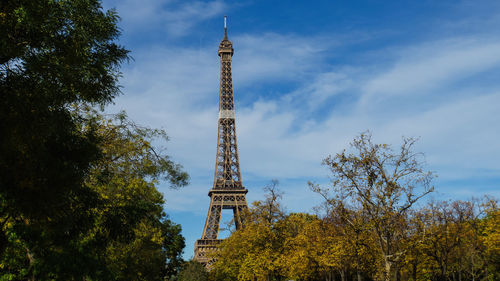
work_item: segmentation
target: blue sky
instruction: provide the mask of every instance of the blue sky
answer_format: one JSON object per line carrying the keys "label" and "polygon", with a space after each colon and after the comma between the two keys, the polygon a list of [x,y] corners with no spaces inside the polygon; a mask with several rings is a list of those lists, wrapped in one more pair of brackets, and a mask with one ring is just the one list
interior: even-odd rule
{"label": "blue sky", "polygon": [[121,17],[122,36],[119,42],[129,49],[134,60],[123,66],[121,83],[123,93],[107,111],[126,110],[131,118],[141,124],[166,130],[170,138],[166,146],[173,159],[182,164],[191,176],[191,184],[179,190],[171,190],[164,182],[158,187],[165,195],[167,212],[174,221],[181,224],[186,241],[185,258],[193,257],[193,244],[201,235],[209,203],[208,191],[213,183],[217,135],[219,68],[218,45],[223,36],[223,16],[228,15],[228,34],[234,46],[233,71],[237,132],[243,183],[249,189],[248,202],[263,199],[262,186],[277,178],[284,193],[283,203],[289,211],[311,211],[322,199],[307,188],[307,181],[328,184],[328,170],[320,164],[322,159],[347,147],[350,141],[361,132],[371,129],[375,142],[399,145],[402,136],[420,137],[416,150],[425,153],[428,169],[437,173],[435,199],[467,199],[487,194],[500,197],[500,34],[500,0],[449,1],[238,1],[104,0],[103,7],[116,9]]}

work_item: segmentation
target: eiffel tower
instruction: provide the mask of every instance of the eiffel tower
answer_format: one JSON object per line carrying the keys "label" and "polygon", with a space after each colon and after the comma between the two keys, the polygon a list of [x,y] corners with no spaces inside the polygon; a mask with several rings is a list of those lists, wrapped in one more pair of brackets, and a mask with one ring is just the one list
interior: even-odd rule
{"label": "eiffel tower", "polygon": [[195,242],[195,259],[200,262],[206,265],[210,263],[210,259],[207,255],[207,252],[215,250],[222,240],[217,238],[220,226],[221,215],[222,209],[232,209],[234,216],[235,228],[239,230],[242,226],[242,219],[241,214],[242,210],[247,208],[247,204],[245,195],[248,191],[242,184],[238,155],[235,122],[234,100],[232,80],[231,61],[234,50],[231,41],[228,40],[227,32],[226,17],[224,17],[224,38],[219,45],[218,54],[221,60],[221,67],[219,101],[218,135],[216,163],[213,187],[208,194],[211,199],[207,217],[203,231],[202,237]]}

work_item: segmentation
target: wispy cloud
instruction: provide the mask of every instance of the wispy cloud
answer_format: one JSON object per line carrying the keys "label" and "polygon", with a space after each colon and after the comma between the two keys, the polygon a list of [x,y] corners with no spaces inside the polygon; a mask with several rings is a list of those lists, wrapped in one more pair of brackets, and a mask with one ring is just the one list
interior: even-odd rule
{"label": "wispy cloud", "polygon": [[187,35],[189,30],[200,23],[221,14],[227,7],[224,1],[218,0],[205,2],[205,1],[156,0],[144,0],[140,1],[132,0],[115,0],[113,1],[106,1],[106,8],[116,8],[120,15],[123,21],[124,30],[128,32],[147,32],[154,30],[161,33],[164,32],[172,36],[176,36]]}
{"label": "wispy cloud", "polygon": [[256,81],[264,82],[269,81],[297,80],[315,69],[320,68],[322,64],[322,60],[325,56],[325,51],[337,43],[330,39],[318,37],[301,37],[293,35],[285,35],[273,33],[266,33],[264,34],[247,34],[230,38],[234,43],[236,50],[233,58],[234,62],[234,67],[235,83],[240,86],[250,85]]}
{"label": "wispy cloud", "polygon": [[500,62],[500,41],[487,42],[490,40],[464,39],[456,39],[434,42],[404,49],[400,52],[394,66],[367,82],[363,88],[364,94],[363,103],[368,104],[396,96],[424,96],[428,98],[438,90],[445,89],[451,84],[467,77],[498,66]]}
{"label": "wispy cloud", "polygon": [[199,23],[218,15],[222,13],[226,7],[223,1],[216,0],[211,2],[205,2],[197,1],[179,6],[175,10],[167,11],[161,16],[165,18],[165,25],[170,34],[181,35],[191,28]]}
{"label": "wispy cloud", "polygon": [[[229,38],[234,42],[233,72],[237,105],[237,130],[243,178],[249,188],[259,189],[265,179],[275,178],[291,184],[284,188],[290,195],[290,204],[294,205],[304,191],[306,179],[317,178],[326,179],[327,171],[321,167],[321,159],[346,147],[354,136],[368,129],[372,130],[376,141],[397,144],[403,135],[421,137],[418,149],[426,153],[429,168],[437,172],[445,182],[471,176],[479,170],[488,171],[488,176],[500,178],[500,166],[496,161],[500,154],[496,140],[500,139],[500,132],[495,129],[500,122],[500,84],[484,82],[479,78],[469,81],[471,77],[482,75],[489,77],[500,73],[500,41],[487,37],[475,38],[452,37],[404,46],[393,47],[377,51],[386,53],[389,59],[382,64],[373,56],[374,64],[357,65],[346,63],[334,66],[329,60],[330,55],[339,45],[338,40],[319,36],[315,38],[267,33],[263,34],[245,34]],[[143,48],[135,52],[135,62],[124,70],[123,81],[125,96],[119,98],[111,110],[126,109],[135,120],[156,127],[165,127],[171,137],[168,147],[174,157],[195,177],[193,184],[182,192],[168,191],[168,208],[172,210],[191,211],[199,215],[206,212],[206,206],[198,204],[206,198],[205,191],[210,187],[213,175],[216,139],[219,63],[215,46],[188,47],[168,46]],[[261,84],[287,83],[293,87],[277,94],[266,92],[254,96],[254,88]],[[319,200],[312,195],[306,205],[311,206]],[[324,44],[312,44],[316,40],[324,40]],[[250,101],[242,104],[237,102],[242,99]],[[466,190],[469,186],[459,187]]]}
{"label": "wispy cloud", "polygon": [[[338,95],[348,94],[358,87],[353,79],[356,74],[352,72],[350,68],[344,68],[344,69],[328,72],[323,72],[315,73],[315,75],[308,83],[304,83],[297,89],[291,93],[283,97],[283,100],[288,103],[293,104],[297,107],[302,107],[309,111],[314,111],[320,106],[324,105],[327,100]],[[308,105],[305,108],[304,105]]]}

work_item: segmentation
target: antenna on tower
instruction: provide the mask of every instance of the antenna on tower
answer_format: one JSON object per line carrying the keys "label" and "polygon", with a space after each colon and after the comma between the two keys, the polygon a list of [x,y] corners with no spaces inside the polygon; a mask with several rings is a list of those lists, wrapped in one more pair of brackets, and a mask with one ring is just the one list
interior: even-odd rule
{"label": "antenna on tower", "polygon": [[223,38],[227,39],[227,16],[224,16],[224,25],[225,37]]}

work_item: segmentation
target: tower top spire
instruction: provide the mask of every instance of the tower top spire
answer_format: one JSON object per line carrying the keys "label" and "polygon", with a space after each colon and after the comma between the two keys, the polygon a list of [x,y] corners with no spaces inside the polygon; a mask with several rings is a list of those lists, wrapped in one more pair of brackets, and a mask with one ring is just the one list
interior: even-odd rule
{"label": "tower top spire", "polygon": [[225,34],[224,39],[228,39],[227,34],[227,16],[224,16],[224,32]]}
{"label": "tower top spire", "polygon": [[228,39],[227,30],[227,16],[224,16],[224,39],[220,42],[219,46],[219,50],[218,52],[219,56],[220,56],[225,53],[230,55],[231,56],[233,55],[234,51],[232,44],[232,42]]}

